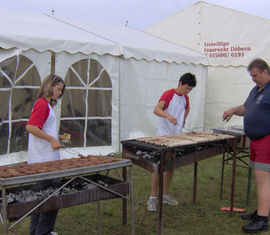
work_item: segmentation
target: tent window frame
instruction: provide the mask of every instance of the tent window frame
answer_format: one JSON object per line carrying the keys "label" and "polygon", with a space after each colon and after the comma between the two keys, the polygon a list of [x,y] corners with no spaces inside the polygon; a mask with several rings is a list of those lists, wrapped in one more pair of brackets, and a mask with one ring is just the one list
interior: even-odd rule
{"label": "tent window frame", "polygon": [[[0,61],[0,73],[9,83],[10,87],[0,87],[0,91],[9,91],[8,103],[4,105],[8,105],[8,117],[4,118],[0,123],[0,127],[8,126],[8,133],[6,149],[1,152],[0,155],[7,154],[20,151],[27,151],[28,141],[28,134],[25,130],[25,126],[29,118],[30,114],[24,115],[21,112],[21,116],[15,115],[16,110],[17,106],[23,107],[25,99],[20,99],[16,106],[13,107],[13,97],[17,89],[24,90],[27,94],[26,90],[32,94],[34,92],[39,90],[41,82],[41,78],[39,73],[34,63],[27,56],[21,55],[15,55]],[[29,84],[26,85],[20,84],[23,80],[28,80],[28,75],[33,72],[39,77],[34,79],[40,79],[36,82],[40,84],[38,86]],[[15,62],[14,71],[9,68],[12,78],[7,72],[7,64],[9,60]],[[31,107],[30,112],[35,101],[35,99],[29,95],[31,99],[27,101]],[[13,131],[18,131],[18,130],[22,133],[19,135],[13,136]],[[2,69],[5,67],[6,72]],[[15,140],[16,143],[11,143]],[[24,63],[28,64],[26,67]]]}
{"label": "tent window frame", "polygon": [[[111,79],[104,67],[100,63],[98,60],[90,58],[86,58],[77,61],[70,66],[67,73],[65,77],[66,89],[65,94],[62,99],[62,106],[64,99],[68,99],[66,92],[74,90],[75,91],[80,91],[84,92],[85,97],[83,97],[84,103],[84,109],[80,110],[82,114],[81,116],[63,116],[63,112],[65,112],[63,106],[61,107],[60,128],[60,133],[62,133],[64,128],[61,127],[64,121],[78,121],[76,122],[84,121],[83,132],[82,138],[84,142],[77,145],[75,144],[71,144],[71,147],[91,147],[108,146],[112,146],[112,91],[113,91]],[[88,100],[90,91],[99,91],[103,96],[106,92],[110,93],[109,103],[110,103],[109,111],[110,115],[102,115],[90,116],[89,111],[89,105]],[[88,128],[89,121],[95,121],[107,124],[109,120],[109,141],[107,140],[100,144],[94,145],[96,144],[91,145],[88,140],[89,130],[89,126]],[[70,86],[66,83],[70,72],[72,71],[73,75],[77,78],[77,82],[76,86]],[[106,75],[108,80],[109,78],[110,87],[104,87],[94,85],[101,79],[105,79]],[[91,71],[94,65],[98,70],[97,76],[91,79]],[[81,63],[88,67],[83,69],[84,73],[81,73],[76,70],[76,66],[80,67],[80,63]],[[74,103],[72,107],[76,106]],[[95,63],[90,64],[94,61]],[[72,82],[70,80],[67,82]],[[80,86],[77,84],[81,84]],[[104,75],[102,74],[107,73]],[[72,132],[71,137],[72,139]]]}

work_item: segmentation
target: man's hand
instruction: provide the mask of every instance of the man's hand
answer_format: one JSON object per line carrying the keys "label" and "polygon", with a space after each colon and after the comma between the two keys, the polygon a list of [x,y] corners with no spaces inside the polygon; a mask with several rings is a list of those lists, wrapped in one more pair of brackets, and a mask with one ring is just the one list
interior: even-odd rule
{"label": "man's hand", "polygon": [[229,109],[225,111],[224,110],[223,116],[223,120],[226,120],[228,122],[234,114],[234,108],[231,108]]}
{"label": "man's hand", "polygon": [[224,110],[223,116],[223,120],[229,121],[233,115],[244,116],[246,109],[244,105],[240,105],[240,106],[233,107],[225,111]]}

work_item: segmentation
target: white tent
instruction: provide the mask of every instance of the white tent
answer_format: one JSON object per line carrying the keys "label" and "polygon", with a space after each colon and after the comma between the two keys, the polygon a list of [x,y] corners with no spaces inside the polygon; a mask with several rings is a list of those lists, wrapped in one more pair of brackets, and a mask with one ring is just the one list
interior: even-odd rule
{"label": "white tent", "polygon": [[[190,96],[192,108],[186,127],[190,129],[202,130],[204,121],[205,88],[207,69],[207,57],[201,54],[142,32],[126,27],[95,24],[67,19],[61,19],[48,15],[32,15],[15,12],[0,11],[0,96],[3,104],[0,108],[0,164],[12,163],[25,160],[27,147],[27,133],[23,130],[29,116],[41,82],[49,73],[56,73],[64,79],[66,84],[66,91],[63,97],[56,107],[56,113],[59,118],[60,133],[69,132],[72,136],[72,142],[69,147],[83,154],[104,154],[120,151],[120,140],[139,135],[155,135],[157,119],[152,113],[159,97],[164,90],[177,85],[180,75],[186,72],[192,72],[197,76],[198,84]],[[62,151],[61,157],[69,157],[73,155]]]}
{"label": "white tent", "polygon": [[[205,2],[199,1],[193,5],[169,17],[146,29],[145,31],[159,37],[184,46],[205,54],[208,56],[209,62],[207,82],[205,117],[205,127],[208,129],[221,125],[223,111],[228,108],[233,106],[242,104],[246,98],[254,84],[251,80],[247,71],[247,66],[254,58],[259,57],[264,59],[270,63],[270,37],[267,32],[270,30],[270,20],[248,14]],[[242,118],[234,116],[229,124],[242,124]]]}

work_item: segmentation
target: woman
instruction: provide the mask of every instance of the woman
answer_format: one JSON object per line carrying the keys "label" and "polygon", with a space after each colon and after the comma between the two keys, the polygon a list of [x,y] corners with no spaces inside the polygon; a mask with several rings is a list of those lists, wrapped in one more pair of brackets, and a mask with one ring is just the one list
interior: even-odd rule
{"label": "woman", "polygon": [[[29,133],[28,154],[28,163],[42,162],[60,160],[60,155],[59,150],[62,146],[58,139],[58,130],[56,117],[52,108],[57,104],[57,100],[64,94],[65,86],[64,82],[58,75],[48,75],[43,81],[40,88],[37,101],[35,102],[29,121],[27,122],[26,129]],[[58,210],[50,211],[31,215],[30,234],[33,235],[45,235],[56,234],[52,232],[54,227]],[[52,181],[44,181],[36,184],[33,188],[37,190],[52,184]]]}

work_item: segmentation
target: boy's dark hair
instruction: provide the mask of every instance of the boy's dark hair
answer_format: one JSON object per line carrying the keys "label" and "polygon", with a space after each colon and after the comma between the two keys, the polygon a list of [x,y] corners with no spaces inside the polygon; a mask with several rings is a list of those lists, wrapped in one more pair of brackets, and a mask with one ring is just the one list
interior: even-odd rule
{"label": "boy's dark hair", "polygon": [[196,78],[194,74],[188,73],[183,74],[180,78],[179,81],[180,82],[182,83],[182,85],[186,85],[186,84],[191,87],[195,87],[196,85]]}
{"label": "boy's dark hair", "polygon": [[267,73],[270,74],[270,69],[266,61],[263,60],[259,58],[257,58],[252,61],[251,62],[248,66],[247,70],[250,72],[253,68],[257,68],[260,72],[264,72],[262,71],[267,70]]}

